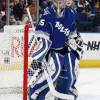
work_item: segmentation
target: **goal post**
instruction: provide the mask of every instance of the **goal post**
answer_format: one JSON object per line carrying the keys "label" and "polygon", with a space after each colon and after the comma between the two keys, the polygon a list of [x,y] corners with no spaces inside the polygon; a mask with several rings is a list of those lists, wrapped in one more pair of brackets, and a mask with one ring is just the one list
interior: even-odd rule
{"label": "goal post", "polygon": [[27,100],[27,93],[28,95],[27,91],[29,90],[27,90],[28,76],[28,37],[29,29],[29,25],[25,25],[24,28],[24,74],[23,87],[23,100]]}

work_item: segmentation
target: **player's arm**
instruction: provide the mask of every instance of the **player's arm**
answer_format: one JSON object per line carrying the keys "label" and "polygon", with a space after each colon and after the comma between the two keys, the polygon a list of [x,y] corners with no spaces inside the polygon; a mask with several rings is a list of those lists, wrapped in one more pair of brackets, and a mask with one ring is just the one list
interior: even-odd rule
{"label": "player's arm", "polygon": [[38,44],[37,42],[37,47],[35,51],[33,51],[32,55],[31,55],[34,60],[42,61],[42,60],[45,56],[51,46],[52,43],[51,42],[49,39],[49,37],[44,34],[46,33],[39,32],[39,34],[37,34],[37,40]]}
{"label": "player's arm", "polygon": [[42,60],[48,51],[49,47],[50,49],[51,43],[51,42],[49,38],[50,38],[50,34],[48,33],[50,33],[49,29],[50,30],[49,22],[48,18],[49,20],[48,13],[46,12],[44,12],[41,16],[37,25],[36,26],[35,34],[36,34],[37,41],[38,45],[38,49],[36,51],[35,49],[35,53],[33,50],[32,57],[34,59],[39,61],[43,61]]}
{"label": "player's arm", "polygon": [[71,49],[75,52],[77,57],[79,58],[77,59],[81,59],[82,58],[83,50],[83,40],[81,36],[77,31],[77,25],[76,21],[77,17],[77,14],[74,10],[73,13],[70,13],[73,15],[72,19],[72,23],[70,25],[70,34],[69,38],[66,42],[66,43],[70,48]]}

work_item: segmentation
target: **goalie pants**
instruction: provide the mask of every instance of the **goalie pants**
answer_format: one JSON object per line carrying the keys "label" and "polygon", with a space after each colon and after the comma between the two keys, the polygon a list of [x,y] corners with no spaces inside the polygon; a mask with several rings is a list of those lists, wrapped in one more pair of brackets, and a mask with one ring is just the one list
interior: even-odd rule
{"label": "goalie pants", "polygon": [[[76,62],[78,61],[77,58],[73,52],[70,53],[71,57],[72,67],[72,69],[69,63],[68,53],[67,53],[63,55],[60,54],[55,52],[51,52],[51,56],[54,60],[55,67],[56,71],[55,72],[52,76],[52,78],[54,82],[56,85],[56,90],[59,92],[66,94],[70,94],[74,95],[75,99],[76,100],[77,96],[77,91],[75,87],[75,83],[78,75],[78,70],[79,64]],[[45,97],[49,90],[48,85],[46,80],[42,81],[41,83],[37,84],[32,88],[30,88],[29,95],[29,100],[45,100]],[[37,99],[33,99],[30,97],[34,94],[38,95],[37,96]],[[56,100],[60,100],[62,99],[58,99]],[[67,98],[65,99],[67,100]]]}

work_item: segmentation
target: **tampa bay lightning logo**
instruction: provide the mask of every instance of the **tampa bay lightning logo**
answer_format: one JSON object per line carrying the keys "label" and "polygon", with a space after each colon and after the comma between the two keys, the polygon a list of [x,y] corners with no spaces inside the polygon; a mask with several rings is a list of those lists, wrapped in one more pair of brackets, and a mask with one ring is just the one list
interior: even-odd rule
{"label": "tampa bay lightning logo", "polygon": [[46,9],[45,8],[44,13],[43,15],[47,15],[51,13],[48,11],[50,10]]}
{"label": "tampa bay lightning logo", "polygon": [[63,32],[67,37],[69,35],[70,31],[69,29],[64,27],[63,24],[62,24],[58,21],[56,21],[55,28],[56,28],[61,32]]}

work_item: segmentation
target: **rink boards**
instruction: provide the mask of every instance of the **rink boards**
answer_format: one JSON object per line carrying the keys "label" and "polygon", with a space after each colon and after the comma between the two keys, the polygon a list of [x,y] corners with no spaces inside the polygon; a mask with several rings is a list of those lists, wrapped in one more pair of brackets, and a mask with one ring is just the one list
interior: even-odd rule
{"label": "rink boards", "polygon": [[83,48],[84,50],[84,51],[82,59],[80,62],[81,67],[84,68],[100,68],[100,33],[80,33],[83,39],[83,40],[86,45],[85,44]]}
{"label": "rink boards", "polygon": [[100,68],[100,60],[81,60],[80,63],[80,67],[83,68]]}
{"label": "rink boards", "polygon": [[[82,36],[84,43],[88,45],[84,45],[84,51],[82,59],[80,62],[80,65],[83,69],[84,67],[87,68],[100,68],[100,33],[80,33]],[[22,69],[22,66],[20,64],[24,62],[20,62],[23,59],[19,58],[22,59],[20,60],[17,58],[8,57],[8,52],[4,52],[6,51],[5,46],[9,44],[10,43],[6,43],[8,42],[6,41],[2,47],[0,47],[0,69],[2,69],[2,70],[7,68],[10,69],[14,70],[17,69]],[[15,56],[19,56],[18,54],[22,54],[23,50],[22,49],[21,45],[23,44],[23,40],[22,35],[23,37],[22,33],[23,35],[23,27],[25,26],[21,25],[20,27],[20,25],[16,27],[14,26],[7,26],[4,28],[4,32],[0,33],[0,38],[1,36],[0,43],[4,43],[1,41],[3,41],[7,40],[7,35],[8,36],[12,36],[10,35],[14,33],[15,34],[16,34],[17,39],[20,39],[18,40],[19,46],[17,49],[19,48],[20,50],[19,49],[17,53],[16,52],[16,51],[11,50],[10,52],[16,53],[16,54],[12,54]],[[6,58],[6,55],[9,59],[6,60],[9,61],[7,60],[11,61],[10,60],[13,62],[14,60],[14,63],[10,64],[10,65],[11,66],[7,67],[9,64],[4,64],[6,63],[2,61],[6,61],[3,59]],[[16,62],[16,58],[18,61],[19,62]],[[29,36],[30,38],[32,34]],[[21,50],[22,52],[18,52]],[[32,33],[32,31],[30,32]],[[18,64],[18,68],[17,66]],[[13,41],[14,43],[14,40]]]}

